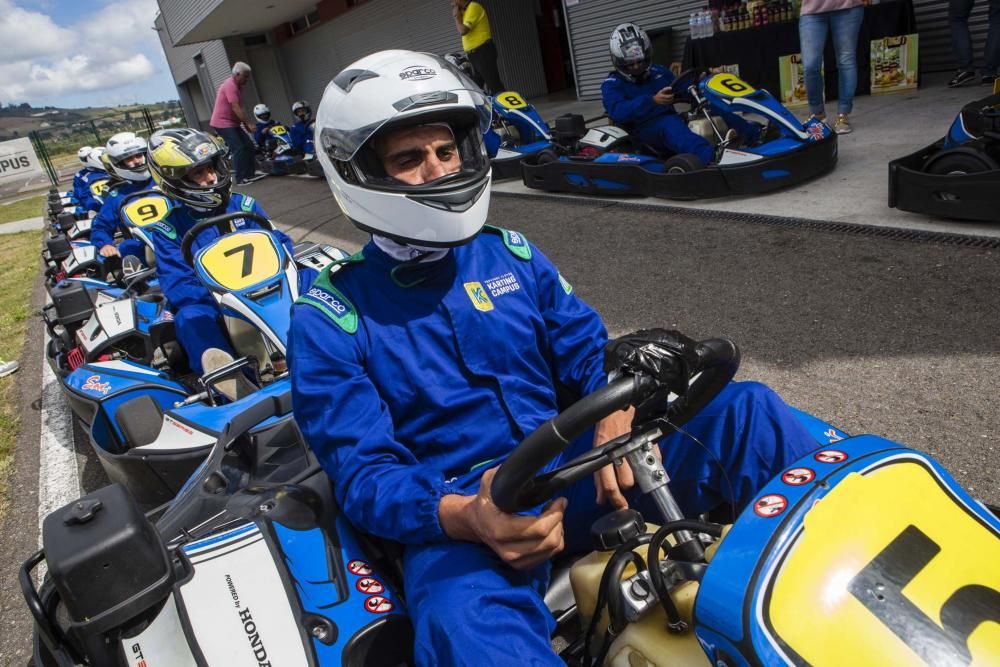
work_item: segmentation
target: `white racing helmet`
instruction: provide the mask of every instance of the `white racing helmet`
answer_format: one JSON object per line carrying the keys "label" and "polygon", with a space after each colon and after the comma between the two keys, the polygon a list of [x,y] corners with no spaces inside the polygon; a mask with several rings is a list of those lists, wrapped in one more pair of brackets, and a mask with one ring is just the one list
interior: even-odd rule
{"label": "white racing helmet", "polygon": [[646,76],[652,61],[652,45],[650,39],[645,31],[637,25],[632,23],[623,23],[615,28],[610,38],[609,43],[611,58],[616,71],[623,77],[629,81],[636,82],[642,81]]}
{"label": "white racing helmet", "polygon": [[86,164],[87,166],[100,171],[106,171],[106,166],[102,160],[102,156],[105,152],[105,147],[97,147],[90,150],[87,157]]}
{"label": "white racing helmet", "polygon": [[88,159],[90,152],[94,149],[90,146],[84,146],[79,149],[77,154],[79,160],[86,165],[88,164]]}
{"label": "white racing helmet", "polygon": [[[150,179],[150,175],[145,158],[147,143],[145,139],[131,132],[122,132],[112,136],[107,143],[105,156],[114,175],[126,180],[140,182]],[[125,160],[136,155],[142,155],[143,159],[140,165],[129,168],[124,165]]]}
{"label": "white racing helmet", "polygon": [[[293,116],[296,120],[310,121],[312,117],[312,112],[308,103],[302,99],[298,101],[294,102],[291,108]],[[297,112],[304,110],[301,115]]]}
{"label": "white racing helmet", "polygon": [[[469,242],[482,229],[488,213],[491,176],[490,164],[482,137],[490,125],[492,111],[488,98],[472,81],[444,59],[431,54],[394,50],[372,54],[348,66],[328,84],[318,109],[315,134],[316,150],[332,191],[343,212],[359,229],[419,247],[450,247]],[[378,138],[398,128],[431,124],[447,124],[454,136],[461,161],[460,171],[419,185],[408,185],[388,176],[374,146]]]}
{"label": "white racing helmet", "polygon": [[271,111],[268,106],[262,103],[256,104],[253,109],[253,113],[256,120],[262,123],[270,121]]}

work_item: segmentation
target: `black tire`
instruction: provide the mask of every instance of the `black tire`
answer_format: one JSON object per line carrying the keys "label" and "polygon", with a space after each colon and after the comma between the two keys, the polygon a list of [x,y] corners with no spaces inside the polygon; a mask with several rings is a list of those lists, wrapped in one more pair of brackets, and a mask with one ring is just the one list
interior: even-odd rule
{"label": "black tire", "polygon": [[960,175],[984,172],[1000,169],[1000,165],[984,151],[975,146],[968,145],[943,151],[928,160],[923,169],[926,173],[938,175]]}
{"label": "black tire", "polygon": [[553,149],[547,148],[540,151],[537,155],[536,162],[538,165],[542,165],[552,163],[558,161],[559,158],[557,153]]}
{"label": "black tire", "polygon": [[687,173],[703,169],[705,165],[700,158],[693,154],[678,154],[666,160],[664,164],[664,170],[666,174],[672,174]]}

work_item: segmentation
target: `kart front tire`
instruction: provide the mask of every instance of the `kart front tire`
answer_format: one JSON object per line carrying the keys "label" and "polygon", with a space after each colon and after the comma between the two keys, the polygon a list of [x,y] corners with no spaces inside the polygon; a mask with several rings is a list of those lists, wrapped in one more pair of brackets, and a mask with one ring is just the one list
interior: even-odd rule
{"label": "kart front tire", "polygon": [[553,149],[544,149],[538,153],[536,161],[538,165],[542,165],[552,163],[558,161],[558,155]]}
{"label": "kart front tire", "polygon": [[664,172],[667,174],[674,174],[687,173],[703,169],[705,166],[704,162],[697,156],[693,154],[683,154],[683,153],[671,157],[664,162]]}
{"label": "kart front tire", "polygon": [[924,167],[926,173],[938,175],[960,175],[976,173],[1000,169],[1000,164],[984,151],[972,146],[967,145],[956,148],[946,150],[939,153],[928,160]]}

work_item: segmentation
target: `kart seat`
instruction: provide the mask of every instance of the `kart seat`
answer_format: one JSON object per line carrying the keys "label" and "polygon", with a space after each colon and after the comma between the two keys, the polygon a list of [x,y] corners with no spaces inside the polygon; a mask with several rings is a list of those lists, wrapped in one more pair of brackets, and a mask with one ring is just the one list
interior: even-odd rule
{"label": "kart seat", "polygon": [[149,395],[142,395],[124,402],[115,412],[115,419],[124,437],[122,445],[123,450],[150,444],[156,440],[161,431],[163,413],[159,404]]}

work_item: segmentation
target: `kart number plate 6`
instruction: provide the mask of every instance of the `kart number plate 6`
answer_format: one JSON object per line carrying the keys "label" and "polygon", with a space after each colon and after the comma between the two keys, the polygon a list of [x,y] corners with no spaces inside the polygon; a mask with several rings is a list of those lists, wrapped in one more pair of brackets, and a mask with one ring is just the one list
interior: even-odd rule
{"label": "kart number plate 6", "polygon": [[503,92],[497,95],[496,100],[504,107],[508,109],[517,109],[526,106],[526,103],[518,93],[507,91],[509,92]]}
{"label": "kart number plate 6", "polygon": [[729,73],[723,73],[712,76],[707,83],[707,87],[713,91],[721,95],[731,97],[740,97],[749,95],[757,91],[753,87],[734,75]]}
{"label": "kart number plate 6", "polygon": [[221,238],[201,253],[199,260],[202,267],[215,282],[225,289],[235,291],[244,289],[276,276],[281,268],[278,252],[270,235],[262,231],[249,231],[228,235]]}
{"label": "kart number plate 6", "polygon": [[919,457],[908,457],[886,461],[862,474],[850,474],[812,507],[769,584],[770,598],[761,609],[767,629],[791,661],[800,664],[998,664],[1000,653],[1000,532],[978,515]]}
{"label": "kart number plate 6", "polygon": [[139,198],[125,206],[122,211],[122,218],[136,227],[143,227],[161,220],[170,212],[170,203],[166,198],[159,196],[149,196]]}

